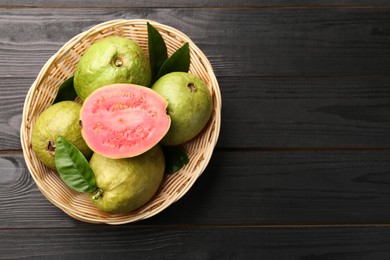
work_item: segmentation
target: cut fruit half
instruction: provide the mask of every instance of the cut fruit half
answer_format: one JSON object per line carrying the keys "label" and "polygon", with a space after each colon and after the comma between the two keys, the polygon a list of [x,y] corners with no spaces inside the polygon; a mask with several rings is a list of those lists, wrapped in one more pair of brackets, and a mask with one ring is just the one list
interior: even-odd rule
{"label": "cut fruit half", "polygon": [[166,111],[168,105],[166,100],[154,91],[146,87],[132,84],[111,84],[98,89],[91,93],[84,102],[80,114],[80,123],[82,135],[89,147],[95,152],[105,157],[114,159],[131,157],[139,155],[147,151],[157,144],[165,135],[169,129],[171,120]]}

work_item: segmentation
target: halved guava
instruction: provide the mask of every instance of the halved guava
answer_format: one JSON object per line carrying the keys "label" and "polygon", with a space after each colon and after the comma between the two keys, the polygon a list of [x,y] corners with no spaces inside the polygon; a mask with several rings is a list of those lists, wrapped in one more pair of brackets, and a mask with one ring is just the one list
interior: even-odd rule
{"label": "halved guava", "polygon": [[154,91],[146,87],[132,84],[111,84],[98,89],[91,93],[84,102],[80,112],[80,122],[82,129],[82,135],[88,146],[95,152],[101,155],[112,159],[133,157],[141,154],[147,151],[157,144],[166,134],[170,126],[170,117],[166,114],[167,101],[161,96]]}

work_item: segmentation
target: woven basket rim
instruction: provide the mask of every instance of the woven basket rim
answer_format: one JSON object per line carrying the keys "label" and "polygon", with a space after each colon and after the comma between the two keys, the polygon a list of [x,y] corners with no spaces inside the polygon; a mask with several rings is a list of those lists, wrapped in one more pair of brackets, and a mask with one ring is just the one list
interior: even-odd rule
{"label": "woven basket rim", "polygon": [[[221,110],[222,104],[221,95],[218,83],[211,65],[204,53],[199,49],[189,37],[180,31],[172,27],[147,19],[117,19],[108,21],[98,24],[83,32],[78,34],[72,38],[59,49],[55,54],[50,57],[41,69],[31,86],[26,96],[23,108],[23,113],[22,122],[20,130],[20,137],[23,153],[29,172],[40,191],[49,201],[70,216],[81,221],[92,223],[102,223],[115,225],[128,223],[137,221],[151,217],[157,214],[181,198],[193,185],[197,179],[203,172],[207,166],[211,158],[213,150],[219,137],[221,122]],[[91,35],[114,27],[139,25],[146,26],[147,21],[159,30],[165,30],[174,36],[189,42],[191,51],[197,55],[201,63],[206,67],[212,86],[214,101],[214,109],[213,124],[210,136],[209,144],[203,152],[200,165],[196,169],[198,174],[191,177],[183,188],[174,195],[173,199],[148,211],[147,214],[141,214],[129,217],[120,215],[112,215],[108,217],[96,218],[87,217],[77,209],[64,204],[55,197],[51,196],[43,182],[37,178],[31,154],[31,145],[28,136],[30,118],[28,118],[29,110],[33,101],[33,96],[38,87],[45,78],[52,65],[56,59],[61,57],[68,52],[83,40]]]}

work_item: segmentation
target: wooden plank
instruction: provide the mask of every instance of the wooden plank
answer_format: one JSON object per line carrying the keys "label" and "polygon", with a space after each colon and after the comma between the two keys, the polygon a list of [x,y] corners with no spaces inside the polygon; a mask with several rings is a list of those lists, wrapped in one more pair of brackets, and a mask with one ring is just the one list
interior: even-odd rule
{"label": "wooden plank", "polygon": [[20,128],[22,120],[22,115],[24,102],[27,92],[34,80],[33,78],[22,78],[2,78],[0,81],[0,150],[8,150],[21,149],[20,136]]}
{"label": "wooden plank", "polygon": [[219,147],[252,147],[275,148],[317,147],[334,148],[358,148],[389,147],[390,141],[390,105],[388,101],[390,97],[389,79],[363,78],[250,78],[240,78],[224,77],[219,79],[222,96],[222,125],[220,133]]}
{"label": "wooden plank", "polygon": [[9,9],[3,8],[0,12],[0,69],[3,77],[35,77],[45,62],[66,42],[77,34],[101,22],[113,19],[124,18],[128,19],[143,18],[155,20],[177,28],[190,36],[208,57],[218,76],[355,76],[368,75],[387,76],[390,66],[387,58],[390,54],[390,43],[388,25],[390,21],[390,8],[290,9],[199,9],[175,8],[171,9],[125,8],[96,9],[50,8],[13,8]]}
{"label": "wooden plank", "polygon": [[364,227],[298,228],[226,227],[188,227],[166,228],[129,227],[102,227],[67,229],[0,230],[0,252],[3,259],[25,258],[32,259],[163,259],[352,259],[356,260],[365,259],[388,259],[390,255],[389,247],[390,239],[390,227]]}
{"label": "wooden plank", "polygon": [[[294,225],[323,224],[390,224],[390,194],[388,188],[390,181],[389,173],[390,167],[390,152],[361,151],[307,152],[226,152],[216,151],[207,169],[184,197],[159,214],[150,219],[136,223],[136,225],[271,225],[287,224]],[[82,227],[87,225],[71,218],[46,200],[36,187],[25,166],[22,155],[1,155],[0,160],[0,204],[2,208],[0,215],[0,229],[9,228],[49,228]]]}
{"label": "wooden plank", "polygon": [[340,152],[335,151],[331,152],[278,152],[216,152],[213,156],[211,163],[199,180],[185,197],[154,219],[149,219],[150,223],[173,223],[188,224],[195,223],[240,225],[245,224],[334,224],[389,223],[390,215],[390,198],[388,189],[390,162],[390,152],[352,152],[348,151]]}
{"label": "wooden plank", "polygon": [[160,1],[156,0],[132,0],[134,1],[119,0],[107,2],[108,1],[99,0],[95,1],[91,0],[80,1],[74,0],[63,1],[57,0],[52,1],[48,0],[0,0],[0,7],[32,7],[36,8],[45,7],[80,7],[84,8],[109,7],[120,7],[124,8],[133,7],[139,8],[146,7],[166,7],[170,8],[187,7],[237,7],[248,7],[252,8],[257,7],[311,7],[321,6],[332,7],[357,6],[368,6],[373,7],[386,5],[390,4],[384,0],[377,0],[373,1],[367,0],[360,0],[352,2],[348,0],[330,0],[324,1],[302,0],[296,0],[292,1],[284,0],[264,0],[260,1],[252,0],[241,1],[237,0],[221,1],[200,0],[195,2],[188,0],[177,1],[171,0]]}
{"label": "wooden plank", "polygon": [[[222,95],[222,123],[218,147],[271,148],[294,148],[298,147],[315,148],[361,148],[390,147],[390,105],[389,100],[390,96],[389,79],[383,78],[305,78],[273,78],[251,77],[247,78],[235,77],[218,77]],[[34,79],[30,78],[2,78],[0,82],[0,150],[6,150],[21,149],[19,137],[24,98]]]}

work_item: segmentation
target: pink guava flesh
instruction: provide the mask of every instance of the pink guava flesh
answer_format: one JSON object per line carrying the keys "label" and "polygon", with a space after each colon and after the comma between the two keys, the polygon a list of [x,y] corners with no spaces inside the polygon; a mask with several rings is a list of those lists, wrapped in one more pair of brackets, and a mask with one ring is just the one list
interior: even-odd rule
{"label": "pink guava flesh", "polygon": [[82,128],[82,136],[90,148],[95,152],[108,158],[126,158],[136,156],[145,152],[157,144],[165,135],[169,129],[171,120],[166,113],[167,101],[154,91],[146,87],[130,84],[113,84],[98,89],[88,96],[84,102],[80,114],[80,124]]}

